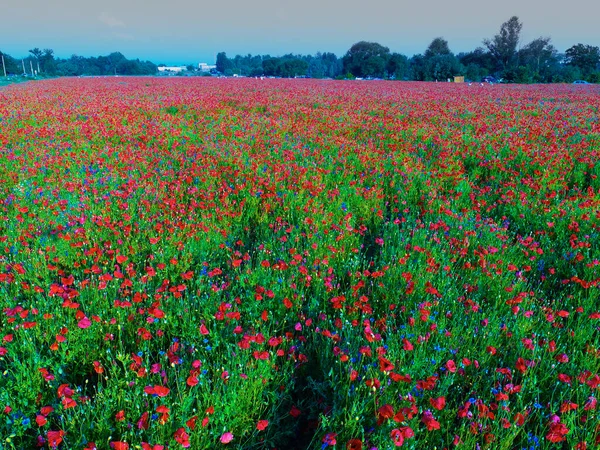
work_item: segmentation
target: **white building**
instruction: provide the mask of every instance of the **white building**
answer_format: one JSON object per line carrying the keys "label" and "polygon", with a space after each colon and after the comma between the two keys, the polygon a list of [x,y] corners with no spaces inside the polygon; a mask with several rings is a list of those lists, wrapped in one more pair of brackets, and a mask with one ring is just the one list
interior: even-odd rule
{"label": "white building", "polygon": [[202,62],[198,64],[198,66],[199,70],[203,72],[208,72],[213,69],[216,69],[216,65],[210,65],[206,63]]}
{"label": "white building", "polygon": [[159,66],[158,68],[159,72],[173,72],[177,73],[182,72],[186,70],[186,66]]}

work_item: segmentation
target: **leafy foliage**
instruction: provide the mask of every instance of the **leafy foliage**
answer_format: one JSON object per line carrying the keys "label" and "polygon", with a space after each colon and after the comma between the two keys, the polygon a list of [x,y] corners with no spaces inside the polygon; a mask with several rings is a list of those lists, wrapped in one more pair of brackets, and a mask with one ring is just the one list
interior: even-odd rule
{"label": "leafy foliage", "polygon": [[386,75],[385,71],[390,57],[390,53],[389,48],[383,46],[377,43],[362,41],[355,44],[351,47],[343,58],[344,73],[350,73],[356,77],[375,77],[382,78]]}
{"label": "leafy foliage", "polygon": [[565,52],[565,56],[567,64],[577,67],[587,74],[597,69],[600,62],[600,48],[596,46],[586,45],[580,43],[571,47]]}
{"label": "leafy foliage", "polygon": [[513,16],[501,25],[500,32],[491,39],[485,39],[484,43],[497,65],[504,70],[512,68],[516,64],[517,58],[517,47],[519,43],[521,30],[523,26],[517,16]]}

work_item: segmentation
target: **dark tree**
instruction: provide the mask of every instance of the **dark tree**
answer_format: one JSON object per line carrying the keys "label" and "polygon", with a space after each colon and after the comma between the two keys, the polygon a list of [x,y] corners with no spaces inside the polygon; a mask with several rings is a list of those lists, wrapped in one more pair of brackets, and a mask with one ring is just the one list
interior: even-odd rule
{"label": "dark tree", "polygon": [[[7,75],[14,75],[22,73],[22,68],[19,66],[17,61],[9,55],[0,51],[0,55],[3,55],[5,68]],[[0,76],[5,75],[0,69]]]}
{"label": "dark tree", "polygon": [[232,64],[230,60],[227,57],[225,52],[221,52],[217,54],[216,59],[216,67],[217,71],[224,74],[224,73],[232,68]]}
{"label": "dark tree", "polygon": [[465,78],[471,81],[479,81],[484,77],[493,72],[495,68],[495,62],[492,57],[491,54],[481,47],[479,47],[470,52],[457,54],[457,57],[465,69]]}
{"label": "dark tree", "polygon": [[54,54],[54,50],[46,48],[48,49],[44,49],[40,58],[42,71],[50,75],[56,75],[56,68]]}
{"label": "dark tree", "polygon": [[357,77],[383,77],[385,74],[385,69],[390,56],[390,52],[388,48],[376,43],[362,41],[353,45],[346,54],[343,59],[343,63],[344,71],[352,74]]}
{"label": "dark tree", "polygon": [[324,75],[330,78],[334,78],[341,74],[343,69],[343,61],[337,57],[334,53],[326,52],[322,53],[320,59],[324,67]]}
{"label": "dark tree", "polygon": [[423,81],[427,80],[426,71],[426,60],[422,54],[417,54],[410,58],[409,63],[409,79],[417,81]]}
{"label": "dark tree", "polygon": [[61,60],[57,62],[57,72],[62,76],[75,76],[80,75],[84,73],[82,69],[80,69],[80,65],[78,60],[79,56],[73,55],[70,59],[66,60]]}
{"label": "dark tree", "polygon": [[436,37],[430,44],[426,50],[424,55],[427,59],[435,56],[447,55],[451,54],[447,41],[441,37]]}
{"label": "dark tree", "polygon": [[453,77],[462,73],[463,69],[458,59],[449,49],[448,43],[445,39],[438,37],[433,40],[426,50],[421,63],[422,67],[420,69],[422,79],[428,81],[453,79]]}
{"label": "dark tree", "polygon": [[387,73],[389,77],[397,80],[401,80],[405,79],[408,75],[409,64],[408,59],[405,55],[400,54],[396,53],[392,53],[388,61],[386,68]]}
{"label": "dark tree", "polygon": [[278,67],[278,75],[282,77],[289,78],[300,76],[305,76],[307,72],[308,68],[308,63],[298,58],[294,58],[292,59],[286,59],[281,62]]}
{"label": "dark tree", "polygon": [[307,74],[312,78],[321,78],[325,77],[325,67],[322,60],[320,52],[319,52],[312,58],[310,58]]}
{"label": "dark tree", "polygon": [[117,52],[107,56],[92,57],[88,58],[76,55],[72,55],[68,60],[58,58],[54,60],[57,75],[64,76],[95,75],[113,75],[116,73],[120,75],[154,75],[157,71],[157,67],[154,63],[147,61],[140,61],[139,59],[129,60],[120,53]]}
{"label": "dark tree", "polygon": [[37,59],[41,58],[41,57],[43,54],[42,50],[41,50],[37,47],[30,50],[29,49],[29,53]]}
{"label": "dark tree", "polygon": [[307,76],[314,78],[334,78],[341,73],[341,62],[335,54],[326,52],[324,53],[317,52],[314,56],[308,55],[301,58],[309,64],[307,72]]}
{"label": "dark tree", "polygon": [[555,71],[558,64],[558,52],[550,42],[552,40],[548,37],[540,37],[527,44],[519,52],[519,59],[522,66],[527,68],[527,70],[531,75],[531,80],[536,82],[551,81],[552,72]]}
{"label": "dark tree", "polygon": [[37,47],[30,50],[29,49],[29,53],[33,56],[35,62],[34,63],[34,70],[36,65],[37,65],[38,72],[41,71],[40,62],[40,60],[43,54],[42,50],[41,50]]}
{"label": "dark tree", "polygon": [[279,63],[279,58],[269,58],[262,61],[262,64],[264,75],[269,76],[276,76],[277,74]]}
{"label": "dark tree", "polygon": [[127,59],[119,52],[114,52],[107,56],[102,56],[98,57],[96,62],[101,70],[101,74],[106,75],[117,75],[117,68],[120,63]]}
{"label": "dark tree", "polygon": [[129,60],[125,59],[126,60],[119,61],[116,66],[116,72],[120,75],[142,75],[139,65],[134,61]]}
{"label": "dark tree", "polygon": [[517,16],[513,16],[506,22],[502,24],[499,34],[495,35],[492,39],[486,39],[483,41],[500,69],[505,70],[516,66],[517,62],[517,47],[519,42],[522,25]]}
{"label": "dark tree", "polygon": [[595,70],[596,70],[600,61],[600,48],[596,46],[586,45],[579,43],[566,50],[565,55],[565,62],[569,65],[577,67],[585,74],[589,74]]}
{"label": "dark tree", "polygon": [[460,62],[465,66],[473,64],[491,71],[494,67],[494,61],[490,53],[483,48],[479,47],[474,50],[470,52],[462,53],[458,54],[457,56]]}

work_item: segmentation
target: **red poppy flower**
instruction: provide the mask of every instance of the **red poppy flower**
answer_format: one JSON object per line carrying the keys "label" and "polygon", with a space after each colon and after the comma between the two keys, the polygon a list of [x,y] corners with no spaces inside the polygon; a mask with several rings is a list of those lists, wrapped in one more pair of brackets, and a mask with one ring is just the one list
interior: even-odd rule
{"label": "red poppy flower", "polygon": [[386,404],[382,406],[377,410],[377,424],[378,426],[382,424],[386,421],[394,416],[394,412],[393,408],[390,404]]}
{"label": "red poppy flower", "polygon": [[351,439],[347,442],[346,446],[346,450],[362,450],[363,448],[363,444],[361,440],[359,439]]}
{"label": "red poppy flower", "polygon": [[390,436],[393,441],[395,446],[402,446],[404,442],[404,437],[402,433],[399,429],[394,429],[390,432]]}
{"label": "red poppy flower", "polygon": [[47,420],[45,416],[39,414],[37,415],[36,416],[36,422],[39,427],[43,427],[47,422]]}
{"label": "red poppy flower", "polygon": [[323,441],[324,446],[332,446],[336,445],[336,439],[337,433],[327,433],[323,438],[322,443]]}
{"label": "red poppy flower", "polygon": [[63,436],[66,434],[61,430],[57,431],[51,430],[47,432],[47,438],[49,447],[53,449],[57,448],[61,443],[63,440]]}
{"label": "red poppy flower", "polygon": [[296,406],[292,406],[291,410],[290,411],[290,415],[295,418],[297,418],[299,415],[300,417],[301,412]]}
{"label": "red poppy flower", "polygon": [[395,366],[387,359],[381,356],[378,358],[379,362],[380,370],[383,372],[391,372],[394,368]]}
{"label": "red poppy flower", "polygon": [[149,417],[149,413],[145,411],[137,422],[137,428],[141,430],[145,430],[149,428],[149,423],[148,419]]}
{"label": "red poppy flower", "polygon": [[178,428],[174,434],[174,439],[184,448],[189,448],[191,444],[190,445],[189,436],[187,432],[186,432],[184,428]]}
{"label": "red poppy flower", "polygon": [[170,390],[169,388],[159,385],[155,385],[153,386],[146,386],[144,390],[146,394],[155,396],[160,397],[165,397],[169,394]]}
{"label": "red poppy flower", "polygon": [[564,424],[560,422],[551,423],[549,427],[550,429],[545,438],[551,442],[556,443],[561,442],[566,440],[566,436],[570,431]]}
{"label": "red poppy flower", "polygon": [[422,421],[425,425],[429,431],[440,429],[440,423],[436,420],[435,419],[430,411],[425,411],[422,417]]}
{"label": "red poppy flower", "polygon": [[223,444],[227,444],[231,442],[234,438],[234,435],[230,432],[226,432],[222,434],[220,438],[220,442]]}
{"label": "red poppy flower", "polygon": [[446,401],[445,397],[439,397],[437,398],[430,398],[430,400],[429,401],[432,407],[438,410],[442,410],[444,409],[446,405]]}

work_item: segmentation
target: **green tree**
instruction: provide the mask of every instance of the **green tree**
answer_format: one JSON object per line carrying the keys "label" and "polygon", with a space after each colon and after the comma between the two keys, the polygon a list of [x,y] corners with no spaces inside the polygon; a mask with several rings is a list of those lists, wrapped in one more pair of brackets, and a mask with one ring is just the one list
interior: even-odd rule
{"label": "green tree", "polygon": [[278,74],[279,58],[269,58],[262,61],[263,71],[264,75],[267,76],[275,76]]}
{"label": "green tree", "polygon": [[388,63],[386,67],[386,71],[389,77],[398,80],[402,80],[406,78],[408,74],[409,66],[408,58],[404,55],[396,53],[392,53],[389,58]]}
{"label": "green tree", "polygon": [[463,65],[464,69],[464,76],[467,81],[473,81],[477,82],[481,80],[490,73],[488,70],[476,64],[471,63],[467,65]]}
{"label": "green tree", "polygon": [[[0,56],[1,54],[4,58],[5,69],[7,74],[8,75],[22,74],[22,68],[18,64],[16,60],[9,55],[0,51]],[[4,75],[3,71],[0,68],[0,76]]]}
{"label": "green tree", "polygon": [[577,67],[581,70],[583,74],[588,75],[597,69],[598,65],[600,62],[600,48],[596,46],[586,45],[580,43],[573,46],[566,50],[565,55],[565,61],[567,65]]}
{"label": "green tree", "polygon": [[432,81],[436,80],[436,81],[440,80],[445,81],[463,73],[463,68],[457,58],[452,54],[448,55],[437,55],[430,58],[426,58],[425,68],[426,80]]}
{"label": "green tree", "polygon": [[417,81],[424,81],[427,79],[426,72],[426,60],[422,54],[417,54],[410,58],[409,63],[409,79]]}
{"label": "green tree", "polygon": [[35,62],[34,61],[33,67],[34,65],[34,70],[37,69],[39,73],[40,71],[41,73],[40,61],[43,55],[43,53],[40,49],[36,47],[37,48],[30,49],[29,52],[33,57]]}
{"label": "green tree", "polygon": [[353,45],[346,54],[343,59],[343,64],[344,72],[348,72],[357,77],[384,77],[386,66],[390,57],[390,53],[389,48],[383,46],[377,43],[362,41]]}
{"label": "green tree", "polygon": [[105,63],[105,68],[106,74],[112,75],[113,74],[115,75],[119,74],[118,71],[119,64],[123,63],[126,59],[122,53],[118,52],[114,52],[103,58],[104,58],[103,62]]}
{"label": "green tree", "polygon": [[438,37],[433,40],[426,50],[421,62],[422,64],[421,72],[423,80],[432,81],[451,79],[455,76],[463,73],[463,68],[455,55],[449,49],[448,43],[445,39]]}
{"label": "green tree", "polygon": [[323,65],[324,69],[324,75],[330,78],[334,78],[341,74],[343,69],[343,61],[337,57],[334,53],[329,52],[325,52],[320,55],[320,60]]}
{"label": "green tree", "polygon": [[530,66],[521,65],[512,70],[508,71],[510,76],[507,79],[507,81],[511,82],[527,84],[536,81],[535,74],[533,70]]}
{"label": "green tree", "polygon": [[216,67],[217,71],[223,74],[225,74],[227,71],[232,69],[232,64],[225,52],[221,52],[217,54],[216,59]]}
{"label": "green tree", "polygon": [[157,70],[157,66],[150,62],[149,61],[143,62],[138,59],[134,60],[129,60],[125,59],[118,64],[117,70],[119,74],[128,75],[154,75]]}
{"label": "green tree", "polygon": [[517,47],[519,42],[522,25],[517,16],[513,16],[509,20],[502,24],[499,34],[495,35],[492,39],[486,39],[483,41],[497,65],[502,70],[506,70],[517,66]]}
{"label": "green tree", "polygon": [[62,76],[77,76],[82,74],[82,73],[76,60],[75,61],[73,57],[67,60],[61,60],[57,62],[57,73]]}
{"label": "green tree", "polygon": [[325,67],[321,58],[320,57],[320,53],[318,53],[315,58],[311,58],[309,63],[308,72],[307,70],[308,75],[312,78],[321,78],[325,77]]}
{"label": "green tree", "polygon": [[308,63],[298,58],[294,58],[292,59],[286,59],[281,62],[278,66],[278,70],[277,71],[279,76],[287,78],[290,78],[298,76],[305,76],[307,72],[308,68]]}
{"label": "green tree", "polygon": [[459,53],[457,56],[459,60],[462,64],[466,66],[472,64],[476,65],[488,71],[488,72],[494,70],[495,63],[490,53],[481,47],[477,47],[476,49],[470,52],[463,53]]}
{"label": "green tree", "polygon": [[122,75],[141,75],[140,66],[134,61],[125,59],[120,61],[116,64],[116,70],[117,74]]}
{"label": "green tree", "polygon": [[73,55],[67,60],[58,58],[54,60],[56,75],[67,76],[92,75],[114,75],[115,73],[119,75],[154,75],[157,71],[157,66],[153,63],[149,61],[129,60],[118,51],[107,56],[103,56],[86,58],[78,55]]}
{"label": "green tree", "polygon": [[441,37],[436,37],[430,44],[426,50],[424,54],[425,58],[430,58],[436,56],[448,55],[452,54],[449,48],[447,41]]}
{"label": "green tree", "polygon": [[480,46],[471,52],[462,53],[458,54],[457,57],[460,63],[464,66],[465,70],[464,74],[466,78],[471,81],[479,81],[484,77],[493,72],[495,67],[495,63],[490,53]]}
{"label": "green tree", "polygon": [[570,65],[562,65],[557,72],[553,73],[552,82],[559,83],[571,83],[576,80],[583,78],[583,75],[581,71],[578,67]]}
{"label": "green tree", "polygon": [[548,37],[540,37],[529,43],[519,51],[519,60],[522,65],[528,68],[532,81],[538,82],[551,81],[552,73],[556,70],[558,63],[558,52],[550,42],[552,40]]}
{"label": "green tree", "polygon": [[41,68],[43,72],[49,75],[56,75],[56,67],[54,55],[54,50],[47,48],[44,49],[40,58],[41,64]]}

